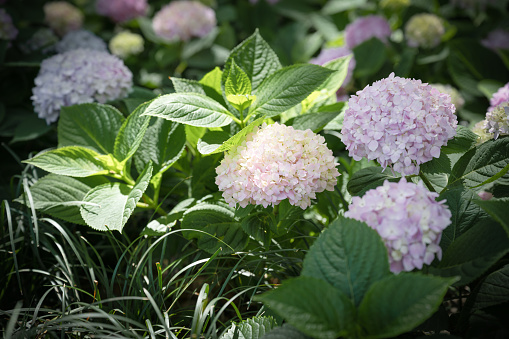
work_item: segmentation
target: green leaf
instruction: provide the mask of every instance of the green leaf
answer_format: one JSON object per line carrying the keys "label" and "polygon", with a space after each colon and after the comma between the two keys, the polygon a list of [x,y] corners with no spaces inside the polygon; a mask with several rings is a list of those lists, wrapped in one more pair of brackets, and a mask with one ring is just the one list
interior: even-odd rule
{"label": "green leaf", "polygon": [[290,339],[288,338],[295,339],[309,339],[311,338],[299,331],[295,328],[287,323],[285,323],[281,327],[277,327],[273,329],[268,333],[263,336],[262,339]]}
{"label": "green leaf", "polygon": [[217,67],[213,68],[215,69],[202,76],[204,77],[198,82],[203,85],[203,88],[206,94],[206,95],[221,103],[225,102],[222,96],[222,92],[221,81],[223,72]]}
{"label": "green leaf", "polygon": [[317,65],[309,64],[301,64],[286,67],[277,71],[269,76],[259,87],[257,93],[257,99],[250,108],[250,113],[256,113],[271,117],[287,110],[298,104],[308,96],[329,77],[333,71]]}
{"label": "green leaf", "polygon": [[225,82],[225,94],[228,98],[229,95],[247,95],[251,94],[252,89],[250,80],[245,72],[236,64],[234,60],[232,60],[230,70]]}
{"label": "green leaf", "polygon": [[140,234],[140,236],[146,235],[149,236],[160,236],[168,233],[171,228],[176,224],[178,218],[174,215],[170,214],[171,215],[164,216],[150,221]]}
{"label": "green leaf", "polygon": [[243,231],[240,224],[234,221],[234,212],[229,208],[224,206],[202,203],[191,208],[185,212],[181,225],[182,229],[190,229],[195,231],[185,231],[184,236],[189,239],[198,238],[198,247],[210,253],[214,253],[221,248],[223,254],[227,254],[240,251],[247,245],[248,237]]}
{"label": "green leaf", "polygon": [[350,194],[354,196],[361,196],[370,189],[375,188],[382,185],[385,180],[388,180],[392,182],[396,182],[400,180],[400,177],[394,177],[391,173],[390,169],[385,169],[384,171],[381,167],[375,166],[364,168],[354,173],[351,178],[347,185],[347,189]]}
{"label": "green leaf", "polygon": [[[31,114],[22,120],[15,128],[13,138],[10,142],[10,144],[22,141],[26,141],[35,139],[45,134],[51,130],[52,126],[47,124],[43,119],[40,119],[36,114]],[[2,117],[0,117],[0,125],[2,122]]]}
{"label": "green leaf", "polygon": [[503,303],[509,301],[509,265],[506,265],[488,275],[481,284],[476,296],[475,303],[472,309],[480,309]]}
{"label": "green leaf", "polygon": [[462,286],[469,283],[480,276],[509,251],[509,240],[506,233],[501,226],[489,219],[478,223],[456,239],[447,249],[444,254],[442,259],[437,268],[429,267],[430,273],[446,277],[455,276],[461,276],[461,280],[454,285]]}
{"label": "green leaf", "polygon": [[476,196],[475,192],[462,186],[459,186],[452,189],[442,192],[436,200],[439,201],[446,200],[445,204],[449,207],[452,215],[451,219],[451,223],[442,233],[442,237],[440,242],[440,246],[444,252],[446,251],[450,244],[456,240],[460,236],[476,224],[488,218],[487,214],[483,212],[479,205],[474,203]]}
{"label": "green leaf", "polygon": [[138,149],[143,139],[149,125],[150,117],[142,115],[150,103],[150,101],[142,104],[133,111],[123,123],[115,139],[114,152],[115,158],[121,162],[126,161],[133,156]]}
{"label": "green leaf", "polygon": [[441,152],[446,154],[459,153],[464,153],[472,148],[475,144],[477,139],[477,135],[468,128],[460,125],[457,129],[457,132],[454,138],[448,141],[447,145],[441,148]]}
{"label": "green leaf", "polygon": [[481,186],[494,180],[493,177],[498,178],[506,174],[509,167],[509,137],[504,137],[496,140],[489,140],[465,153],[457,162],[454,166],[449,181],[449,187],[462,183],[464,186],[469,188]]}
{"label": "green leaf", "polygon": [[250,106],[252,102],[256,100],[256,96],[252,95],[244,95],[240,94],[232,95],[234,94],[230,94],[226,96],[226,97],[229,103],[233,105],[238,111],[242,111],[246,108]]}
{"label": "green leaf", "polygon": [[273,328],[277,326],[276,321],[271,317],[257,316],[248,319],[239,323],[234,323],[227,332],[222,335],[219,339],[260,339]]}
{"label": "green leaf", "polygon": [[296,117],[291,121],[291,125],[296,129],[302,130],[311,129],[315,133],[319,132],[331,121],[337,117],[340,113],[340,111],[335,112],[323,112],[304,114]]}
{"label": "green leaf", "polygon": [[488,79],[484,79],[480,81],[479,81],[477,85],[478,90],[483,93],[485,97],[489,100],[492,98],[493,94],[499,90],[500,88],[504,86],[504,83],[494,80]]}
{"label": "green leaf", "polygon": [[58,126],[58,147],[71,146],[81,146],[90,148],[100,154],[109,154],[114,152],[115,139],[124,121],[122,113],[112,106],[95,103],[85,103],[85,104],[63,107],[61,111]]}
{"label": "green leaf", "polygon": [[205,91],[202,84],[195,80],[191,80],[182,78],[178,78],[172,77],[171,80],[176,93],[195,93],[199,94],[206,95]]}
{"label": "green leaf", "polygon": [[253,34],[232,50],[225,64],[221,82],[224,84],[229,75],[232,61],[242,68],[247,75],[251,83],[253,93],[256,93],[258,87],[262,82],[266,78],[271,74],[280,69],[281,65],[277,56],[264,39],[260,36],[258,28]]}
{"label": "green leaf", "polygon": [[136,207],[136,205],[141,198],[150,181],[152,173],[152,165],[149,163],[140,175],[132,188],[125,184],[117,182],[105,184],[95,187],[85,195],[84,201],[94,204],[94,206],[86,205],[82,205],[80,211],[82,217],[86,224],[94,229],[102,231],[115,230],[121,232],[127,221]]}
{"label": "green leaf", "polygon": [[[76,178],[54,174],[49,174],[37,180],[29,189],[33,199],[33,205],[35,209],[43,212],[60,219],[70,222],[84,225],[85,223],[81,217],[80,212],[80,206],[84,203],[83,199],[88,192],[94,187],[109,182],[106,178],[102,177]],[[26,199],[24,194],[14,201],[24,204]]]}
{"label": "green leaf", "polygon": [[367,2],[367,0],[329,0],[324,6],[321,13],[330,15],[346,11],[348,10],[362,8]]}
{"label": "green leaf", "polygon": [[304,259],[303,268],[301,275],[319,278],[326,281],[338,289],[351,300],[354,305],[358,306],[366,292],[373,283],[389,275],[389,261],[386,247],[377,232],[362,222],[352,219],[341,217],[330,224],[329,228],[323,232],[313,245]]}
{"label": "green leaf", "polygon": [[365,41],[359,45],[353,48],[354,56],[356,63],[354,73],[356,78],[360,78],[369,76],[374,74],[379,71],[385,62],[387,58],[387,48],[383,42],[376,38],[372,38],[369,40]]}
{"label": "green leaf", "polygon": [[149,162],[152,162],[154,167],[154,175],[157,173],[162,173],[172,166],[180,157],[184,151],[186,140],[185,128],[184,125],[163,119],[152,119],[152,124],[148,128],[144,136],[143,140],[134,156],[134,163],[139,173],[146,167]]}
{"label": "green leaf", "polygon": [[164,95],[154,99],[146,109],[144,115],[154,116],[177,122],[194,126],[207,127],[219,127],[227,125],[232,122],[231,113],[215,100],[203,95],[195,93],[175,93]]}
{"label": "green leaf", "polygon": [[486,201],[477,199],[473,201],[478,205],[485,211],[495,220],[500,223],[508,235],[509,237],[509,217],[508,219],[509,213],[509,198],[501,198],[499,199],[491,199]]}
{"label": "green leaf", "polygon": [[270,241],[272,237],[272,232],[276,233],[277,231],[274,215],[270,213],[264,212],[257,212],[251,214],[245,218],[241,221],[241,225],[244,231],[255,239],[263,243],[267,248],[270,244]]}
{"label": "green leaf", "polygon": [[[220,145],[219,143],[225,136],[219,136],[219,134],[214,135],[213,139],[206,139],[205,142],[210,146],[206,146],[203,143],[201,147],[203,152],[199,149],[200,153],[205,154],[213,154],[222,152],[227,151],[241,144],[244,140],[247,134],[251,133],[255,128],[263,123],[264,117],[262,117],[257,119],[244,128],[236,134],[225,141]],[[218,148],[213,148],[218,145]]]}
{"label": "green leaf", "polygon": [[277,314],[285,318],[287,322],[302,332],[314,338],[329,339],[334,339],[348,333],[354,322],[355,308],[351,301],[340,291],[323,280],[312,277],[301,276],[301,277],[285,280],[283,284],[275,289],[255,297],[255,300],[261,301]]}
{"label": "green leaf", "polygon": [[348,55],[330,61],[324,64],[323,67],[336,71],[329,76],[317,89],[319,91],[324,89],[331,93],[335,95],[336,93],[343,84],[348,72],[348,67],[353,55]]}
{"label": "green leaf", "polygon": [[197,146],[198,151],[202,154],[211,154],[230,138],[229,134],[223,131],[207,131],[203,137],[198,141]]}
{"label": "green leaf", "polygon": [[370,338],[383,338],[394,337],[409,331],[429,318],[439,307],[448,288],[457,278],[450,278],[446,279],[414,273],[401,273],[397,275],[392,275],[373,284],[366,294],[358,309],[359,322]]}
{"label": "green leaf", "polygon": [[101,175],[108,174],[110,170],[116,170],[117,167],[112,156],[101,155],[91,149],[78,146],[68,146],[38,154],[34,157],[23,162],[36,166],[48,172],[63,175],[74,177],[85,177],[95,175]]}

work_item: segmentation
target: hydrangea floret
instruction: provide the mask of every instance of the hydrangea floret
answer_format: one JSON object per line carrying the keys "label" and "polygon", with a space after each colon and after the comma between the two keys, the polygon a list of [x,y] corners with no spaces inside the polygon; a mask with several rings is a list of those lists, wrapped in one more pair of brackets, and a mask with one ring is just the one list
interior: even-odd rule
{"label": "hydrangea floret", "polygon": [[311,199],[315,198],[317,193],[325,190],[333,191],[339,175],[336,162],[331,150],[327,148],[323,137],[314,133],[310,130],[297,130],[292,127],[276,123],[268,126],[265,122],[261,127],[248,134],[242,144],[229,151],[216,169],[216,182],[226,202],[233,207],[238,203],[241,207],[245,207],[249,204],[263,205],[265,207],[278,205],[281,201],[288,199],[290,204],[305,209],[311,205]]}
{"label": "hydrangea floret", "polygon": [[408,181],[404,177],[398,182],[390,182],[386,180],[382,186],[367,191],[363,197],[353,197],[352,202],[344,216],[364,222],[379,233],[384,242],[389,254],[390,270],[395,273],[422,268],[424,264],[429,265],[436,258],[441,259],[442,251],[439,245],[441,238],[442,232],[451,222],[451,212],[445,204],[445,200],[437,202],[438,193],[428,191],[421,182],[417,184]]}
{"label": "hydrangea floret", "polygon": [[76,104],[94,102],[104,103],[111,100],[124,97],[128,94],[132,87],[132,73],[123,63],[121,59],[106,52],[84,49],[78,49],[55,55],[43,61],[39,72],[36,78],[32,98],[34,109],[40,118],[45,119],[48,124],[57,120],[62,107]]}
{"label": "hydrangea floret", "polygon": [[64,1],[53,1],[45,4],[43,8],[45,16],[45,21],[49,26],[57,35],[62,36],[71,31],[80,29],[83,23],[84,17],[82,13],[79,9],[68,2]]}
{"label": "hydrangea floret", "polygon": [[465,101],[463,97],[457,89],[453,87],[449,84],[431,84],[431,86],[437,89],[442,93],[447,94],[451,97],[451,101],[454,105],[456,109],[457,110],[461,109],[464,105]]}
{"label": "hydrangea floret", "polygon": [[106,43],[100,38],[91,32],[87,30],[75,30],[67,33],[55,46],[56,51],[59,53],[63,53],[71,50],[78,49],[90,49],[100,51],[107,52],[108,50]]}
{"label": "hydrangea floret", "polygon": [[168,40],[178,40],[187,41],[194,37],[203,37],[212,31],[216,24],[216,17],[213,9],[204,5],[197,1],[173,1],[164,7],[153,17],[153,28],[156,34],[161,37]]}
{"label": "hydrangea floret", "polygon": [[392,72],[389,77],[378,81],[351,96],[348,102],[349,107],[345,112],[341,139],[350,155],[355,161],[365,157],[370,160],[376,159],[384,169],[388,166],[403,175],[419,174],[419,165],[440,156],[440,148],[448,142],[456,133],[457,119],[454,106],[449,95],[441,93],[436,89],[418,80],[397,77]]}
{"label": "hydrangea floret", "polygon": [[442,37],[445,33],[445,29],[441,19],[437,15],[426,13],[416,14],[410,18],[405,27],[405,35],[407,40],[407,44],[412,47],[432,48],[439,45]]}
{"label": "hydrangea floret", "polygon": [[491,49],[492,50],[505,49],[509,49],[509,31],[502,29],[497,29],[495,30],[490,32],[485,39],[481,40],[481,44],[487,48]]}
{"label": "hydrangea floret", "polygon": [[360,17],[345,27],[345,40],[346,46],[350,49],[352,49],[365,41],[375,37],[386,43],[388,38],[392,32],[389,22],[384,17],[377,15],[370,15],[368,16]]}
{"label": "hydrangea floret", "polygon": [[505,103],[496,107],[492,110],[486,113],[486,119],[485,129],[486,133],[493,134],[493,138],[496,139],[501,135],[509,135],[509,103]]}
{"label": "hydrangea floret", "polygon": [[14,25],[11,16],[2,8],[0,8],[0,40],[13,40],[17,37],[18,33],[17,29]]}
{"label": "hydrangea floret", "polygon": [[136,55],[144,51],[144,40],[142,36],[138,34],[127,31],[122,31],[117,34],[110,40],[109,45],[110,50],[112,54],[116,55],[123,59],[133,55]]}
{"label": "hydrangea floret", "polygon": [[98,14],[109,17],[113,21],[118,23],[127,21],[133,19],[137,17],[143,16],[147,13],[148,5],[147,0],[97,0],[96,5],[96,10]]}
{"label": "hydrangea floret", "polygon": [[488,112],[493,110],[499,105],[504,103],[509,102],[509,83],[508,83],[501,87],[495,92],[490,100],[490,107],[488,108]]}

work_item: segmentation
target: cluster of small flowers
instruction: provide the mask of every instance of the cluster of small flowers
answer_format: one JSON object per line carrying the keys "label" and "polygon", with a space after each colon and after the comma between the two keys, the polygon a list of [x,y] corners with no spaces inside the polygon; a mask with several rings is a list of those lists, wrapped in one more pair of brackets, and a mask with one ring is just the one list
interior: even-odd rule
{"label": "cluster of small flowers", "polygon": [[439,17],[433,14],[424,13],[420,14],[416,14],[410,18],[405,27],[405,35],[407,40],[407,44],[412,47],[432,48],[438,46],[445,31],[442,21]]}
{"label": "cluster of small flowers", "polygon": [[355,58],[353,57],[353,53],[349,48],[342,46],[344,47],[338,47],[322,49],[317,57],[314,58],[309,61],[310,63],[319,65],[323,65],[326,63],[335,59],[349,55],[352,55],[348,67],[348,71],[345,79],[341,87],[341,90],[348,85],[352,78],[353,74],[356,64]]}
{"label": "cluster of small flowers", "polygon": [[489,133],[487,130],[487,123],[486,119],[485,119],[476,123],[472,129],[472,130],[477,136],[476,145],[482,144],[483,143],[489,140],[494,138],[494,137],[493,133]]}
{"label": "cluster of small flowers", "polygon": [[486,113],[486,122],[485,126],[486,130],[486,133],[490,133],[493,134],[493,138],[496,139],[501,135],[509,135],[509,104],[505,103],[496,107],[492,110]]}
{"label": "cluster of small flowers", "polygon": [[359,160],[364,156],[370,160],[377,159],[383,168],[390,166],[396,171],[404,175],[418,174],[420,164],[439,157],[441,146],[445,145],[456,134],[457,118],[449,95],[441,93],[427,84],[423,84],[420,80],[415,80],[396,77],[391,73],[389,77],[376,82],[351,96],[348,103],[349,108],[345,112],[341,139],[354,160]]}
{"label": "cluster of small flowers", "polygon": [[509,102],[509,83],[508,83],[498,89],[497,92],[495,92],[490,100],[490,107],[488,108],[488,112],[492,111],[493,110],[498,106],[503,103]]}
{"label": "cluster of small flowers", "polygon": [[497,29],[495,30],[490,32],[486,38],[482,40],[481,39],[481,44],[487,48],[491,49],[492,50],[505,49],[509,49],[509,32],[503,29]]}
{"label": "cluster of small flowers", "polygon": [[435,201],[439,194],[427,190],[420,181],[418,185],[408,181],[403,177],[398,183],[385,181],[383,185],[369,191],[362,197],[353,197],[352,202],[344,216],[364,222],[372,228],[376,230],[383,240],[388,251],[391,271],[395,273],[423,268],[423,264],[431,264],[435,257],[441,259],[442,251],[439,245],[442,232],[451,222],[451,212],[445,204],[445,200],[440,202]]}
{"label": "cluster of small flowers", "polygon": [[98,14],[108,17],[115,22],[123,22],[146,14],[148,7],[147,0],[97,0],[96,5],[96,10]]}
{"label": "cluster of small flowers", "polygon": [[268,125],[264,123],[261,128],[254,131],[248,135],[241,145],[227,153],[216,170],[216,183],[221,191],[226,202],[233,207],[238,203],[241,207],[245,207],[249,204],[263,205],[264,207],[276,205],[288,197],[290,204],[306,209],[311,203],[310,199],[316,198],[315,193],[326,190],[333,191],[340,172],[336,169],[337,163],[332,154],[325,144],[325,139],[309,130],[296,130],[292,127],[278,124]]}
{"label": "cluster of small flowers", "polygon": [[202,37],[211,32],[216,25],[216,17],[213,9],[204,5],[197,1],[173,1],[164,7],[153,17],[153,28],[156,34],[161,37],[168,40],[177,40],[187,41],[194,37]]}
{"label": "cluster of small flowers", "polygon": [[18,31],[14,25],[11,16],[2,8],[0,8],[0,40],[13,40],[17,37],[18,33]]}
{"label": "cluster of small flowers", "polygon": [[127,31],[122,31],[114,36],[109,43],[109,47],[112,54],[116,55],[124,59],[132,55],[136,55],[140,53],[144,50],[144,41],[142,36],[138,34]]}
{"label": "cluster of small flowers", "polygon": [[376,15],[371,15],[367,16],[361,17],[346,26],[345,31],[345,40],[346,46],[350,49],[352,49],[365,41],[375,37],[379,39],[385,43],[392,32],[390,25],[384,17]]}
{"label": "cluster of small flowers", "polygon": [[71,31],[76,30],[82,27],[84,16],[78,8],[65,1],[52,1],[54,2],[49,2],[44,5],[45,21],[49,26],[57,35],[62,36]]}
{"label": "cluster of small flowers", "polygon": [[108,53],[94,50],[78,49],[53,56],[43,61],[39,72],[36,78],[32,98],[34,109],[40,118],[44,118],[48,124],[57,120],[60,112],[61,107],[96,101],[102,103],[126,96],[132,87],[132,74],[119,58]]}
{"label": "cluster of small flowers", "polygon": [[100,38],[91,32],[87,30],[75,30],[67,33],[55,46],[56,51],[59,53],[63,53],[71,50],[80,49],[88,49],[106,52],[108,51],[106,43]]}
{"label": "cluster of small flowers", "polygon": [[464,98],[462,96],[457,89],[448,84],[431,84],[432,87],[435,88],[444,94],[448,94],[451,98],[451,101],[454,105],[456,109],[457,110],[461,109],[464,106],[465,102]]}

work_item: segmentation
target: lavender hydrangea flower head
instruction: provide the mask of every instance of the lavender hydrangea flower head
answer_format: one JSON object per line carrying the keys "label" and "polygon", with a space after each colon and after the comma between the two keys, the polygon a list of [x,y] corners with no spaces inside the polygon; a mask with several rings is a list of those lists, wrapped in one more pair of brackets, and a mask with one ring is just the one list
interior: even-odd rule
{"label": "lavender hydrangea flower head", "polygon": [[390,270],[394,273],[422,268],[424,264],[429,265],[436,258],[441,259],[442,251],[439,245],[443,231],[451,222],[451,212],[443,201],[437,202],[438,193],[428,191],[420,182],[416,184],[408,182],[404,177],[397,183],[386,180],[382,186],[367,191],[363,197],[353,197],[352,202],[344,216],[364,222],[379,233],[384,242],[389,254]]}
{"label": "lavender hydrangea flower head", "polygon": [[477,145],[481,144],[489,140],[494,138],[494,137],[493,133],[488,132],[487,127],[487,121],[488,120],[484,119],[475,124],[473,128],[472,129],[473,132],[477,135],[476,144]]}
{"label": "lavender hydrangea flower head", "polygon": [[498,89],[497,92],[495,92],[490,100],[490,107],[488,108],[488,112],[489,112],[493,110],[498,106],[503,103],[509,102],[509,83],[508,83]]}
{"label": "lavender hydrangea flower head", "polygon": [[492,133],[495,140],[501,135],[509,135],[509,103],[503,103],[496,107],[492,110],[486,113],[486,123],[485,128],[487,133]]}
{"label": "lavender hydrangea flower head", "polygon": [[370,16],[361,17],[346,26],[345,31],[345,38],[346,46],[350,49],[352,49],[363,42],[372,38],[375,37],[386,43],[388,38],[392,32],[389,22],[384,17],[376,15],[368,15]]}
{"label": "lavender hydrangea flower head", "polygon": [[13,40],[17,37],[18,33],[17,29],[14,25],[11,16],[2,8],[0,8],[0,40]]}
{"label": "lavender hydrangea flower head", "polygon": [[438,46],[445,31],[445,29],[441,19],[433,14],[423,13],[412,16],[405,26],[405,35],[407,40],[407,44],[412,47],[432,48]]}
{"label": "lavender hydrangea flower head", "polygon": [[132,88],[132,73],[119,58],[108,53],[94,50],[82,49],[77,49],[53,56],[43,61],[39,72],[36,78],[32,98],[34,108],[40,118],[45,119],[48,124],[57,120],[62,107],[81,103],[98,102],[102,103],[119,98],[125,97]]}
{"label": "lavender hydrangea flower head", "polygon": [[238,203],[241,207],[245,207],[249,204],[263,205],[264,207],[277,205],[288,197],[290,204],[306,209],[315,197],[315,193],[326,190],[333,191],[340,172],[336,169],[337,163],[332,154],[325,144],[325,139],[309,130],[296,130],[292,127],[278,124],[268,125],[264,124],[248,135],[241,145],[234,149],[229,151],[216,169],[216,183],[221,191],[226,202],[233,207]]}
{"label": "lavender hydrangea flower head", "polygon": [[457,89],[448,84],[432,84],[430,85],[438,90],[442,93],[447,94],[451,97],[451,101],[454,105],[456,109],[457,110],[461,109],[464,105],[465,104],[465,100]]}
{"label": "lavender hydrangea flower head", "polygon": [[112,54],[116,55],[123,59],[124,59],[132,55],[136,55],[140,53],[144,50],[144,41],[142,36],[138,34],[127,31],[122,31],[116,35],[110,40],[109,45]]}
{"label": "lavender hydrangea flower head", "polygon": [[57,35],[62,36],[71,31],[81,28],[84,19],[83,15],[78,8],[69,3],[65,1],[52,1],[54,2],[49,2],[44,5],[45,21],[49,26]]}
{"label": "lavender hydrangea flower head", "polygon": [[419,174],[419,164],[432,160],[440,156],[440,148],[448,142],[456,133],[457,119],[454,106],[449,95],[441,93],[427,84],[423,84],[420,80],[415,80],[397,77],[392,72],[389,77],[378,81],[351,96],[348,102],[349,107],[345,112],[341,139],[353,160],[360,160],[363,156],[371,160],[376,159],[384,169],[388,166],[403,175]]}
{"label": "lavender hydrangea flower head", "polygon": [[216,24],[216,17],[213,9],[204,5],[197,1],[173,1],[164,7],[153,17],[153,28],[156,34],[165,39],[170,40],[177,40],[187,41],[194,37],[203,37],[212,31]]}
{"label": "lavender hydrangea flower head", "polygon": [[89,49],[106,52],[108,51],[106,43],[100,38],[91,32],[87,30],[75,30],[67,33],[55,46],[56,51],[59,53],[63,53],[71,50],[78,49]]}
{"label": "lavender hydrangea flower head", "polygon": [[147,0],[97,0],[96,5],[96,10],[98,14],[109,17],[113,21],[118,23],[127,21],[146,14],[148,7]]}
{"label": "lavender hydrangea flower head", "polygon": [[341,88],[347,87],[345,86],[349,84],[350,80],[351,81],[356,64],[355,58],[353,57],[353,53],[349,48],[342,46],[344,47],[338,47],[322,49],[317,57],[314,58],[309,61],[310,63],[319,65],[323,65],[328,62],[338,58],[343,57],[348,55],[352,55],[348,67],[348,71],[345,79]]}
{"label": "lavender hydrangea flower head", "polygon": [[490,32],[486,38],[482,40],[481,39],[481,44],[487,48],[491,49],[492,50],[505,49],[509,49],[509,31],[508,31],[501,29],[497,29],[495,30]]}

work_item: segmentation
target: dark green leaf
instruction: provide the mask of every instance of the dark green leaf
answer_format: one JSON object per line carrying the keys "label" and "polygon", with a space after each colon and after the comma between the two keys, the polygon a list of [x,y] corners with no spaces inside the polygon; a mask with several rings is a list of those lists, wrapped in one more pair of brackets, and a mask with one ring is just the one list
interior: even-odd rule
{"label": "dark green leaf", "polygon": [[206,95],[205,91],[202,84],[195,80],[190,80],[182,78],[178,78],[172,77],[171,80],[176,93],[195,93],[199,94]]}
{"label": "dark green leaf", "polygon": [[509,265],[505,265],[500,269],[488,275],[481,285],[477,293],[473,309],[480,309],[503,303],[509,301]]}
{"label": "dark green leaf", "polygon": [[387,58],[386,53],[386,47],[383,42],[376,38],[372,38],[369,40],[365,41],[359,45],[353,48],[354,56],[356,63],[355,69],[354,73],[356,77],[366,77],[375,74],[382,67],[385,62]]}
{"label": "dark green leaf", "polygon": [[447,145],[441,148],[441,152],[446,154],[457,153],[464,153],[474,146],[476,142],[477,136],[476,134],[472,132],[469,128],[462,126],[458,126],[457,133],[454,138],[448,141]]}
{"label": "dark green leaf", "polygon": [[[337,117],[340,113],[340,111],[335,112],[324,112],[312,113],[300,115],[294,118],[291,124],[295,129],[303,130],[310,129],[315,133],[317,133],[323,129],[328,123]],[[288,122],[285,123],[288,125]]]}
{"label": "dark green leaf", "polygon": [[400,180],[400,177],[394,177],[389,169],[383,170],[381,167],[375,166],[364,168],[354,173],[347,186],[348,192],[352,195],[361,196],[370,189],[375,188],[383,184],[384,180],[388,180],[392,182],[396,182]]}
{"label": "dark green leaf", "polygon": [[253,213],[243,219],[241,222],[242,227],[244,231],[255,239],[263,243],[266,247],[270,245],[271,233],[277,231],[275,220],[273,214],[265,212],[256,212],[258,213]]}
{"label": "dark green leaf", "polygon": [[262,339],[290,339],[288,338],[295,339],[309,339],[311,338],[296,329],[296,328],[286,323],[281,327],[277,327],[273,329],[268,333],[263,336]]}
{"label": "dark green leaf", "polygon": [[509,198],[501,198],[499,199],[491,199],[486,201],[477,199],[473,201],[478,205],[485,211],[494,219],[501,224],[509,236]]}
{"label": "dark green leaf", "polygon": [[[22,141],[26,141],[35,139],[45,134],[51,130],[51,125],[46,124],[46,122],[38,117],[34,114],[33,114],[22,120],[20,124],[15,127],[13,138],[10,142],[10,144]],[[0,117],[0,122],[1,124],[2,117]]]}

